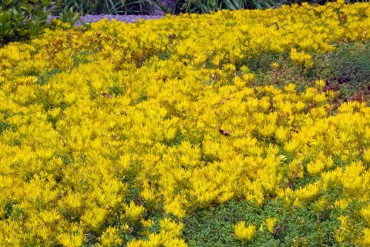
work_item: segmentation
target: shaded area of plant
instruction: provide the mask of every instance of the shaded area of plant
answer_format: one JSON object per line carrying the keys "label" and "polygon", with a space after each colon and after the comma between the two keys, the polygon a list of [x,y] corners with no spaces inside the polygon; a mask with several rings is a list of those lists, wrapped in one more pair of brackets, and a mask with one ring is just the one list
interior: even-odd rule
{"label": "shaded area of plant", "polygon": [[346,44],[339,46],[336,52],[329,55],[327,60],[328,64],[321,72],[321,76],[326,79],[326,90],[339,90],[339,98],[346,101],[351,100],[363,100],[369,102],[370,98],[370,43],[363,44],[359,43],[354,44]]}
{"label": "shaded area of plant", "polygon": [[[328,202],[323,208],[318,208],[316,204],[307,205],[304,207],[287,208],[282,201],[266,201],[260,208],[247,201],[243,200],[239,201],[233,200],[221,205],[213,207],[209,209],[198,210],[184,220],[184,234],[189,246],[279,246],[340,246],[347,243],[340,243],[335,240],[334,232],[341,227],[337,216],[343,214],[352,217],[351,221],[358,220],[359,224],[355,226],[357,234],[361,234],[361,229],[360,225],[364,225],[364,221],[359,216],[354,214],[355,209],[359,207],[361,203],[352,201],[346,209],[335,208],[330,205],[334,200],[335,191],[328,191],[322,195],[322,198],[326,198]],[[233,226],[243,220],[248,224],[252,224],[256,226],[258,230],[253,240],[243,244],[234,237],[234,231]],[[266,222],[267,218],[278,218],[271,232],[267,227]],[[347,246],[352,246],[349,242]]]}
{"label": "shaded area of plant", "polygon": [[12,1],[9,0],[0,2],[0,46],[16,41],[24,41],[36,36],[40,35],[45,27],[49,27],[53,28],[53,24],[49,25],[47,22],[47,17],[53,13],[55,13],[59,15],[62,22],[70,23],[72,26],[80,20],[80,13],[75,12],[72,8],[68,8],[63,4],[57,1],[51,0],[36,0],[32,1],[24,0],[20,0]]}
{"label": "shaded area of plant", "polygon": [[38,1],[33,1],[36,3],[31,3],[28,1],[21,1],[1,1],[0,6],[0,44],[7,43],[14,41],[19,41],[28,39],[32,36],[41,33],[43,27],[46,23],[46,19],[48,14],[52,9],[52,2]]}
{"label": "shaded area of plant", "polygon": [[[257,57],[249,59],[244,59],[243,63],[248,66],[255,75],[254,81],[255,85],[274,85],[280,88],[290,83],[294,83],[299,91],[303,91],[308,87],[314,85],[315,81],[322,80],[326,81],[325,91],[331,90],[336,92],[336,101],[338,105],[346,101],[356,100],[370,103],[370,88],[369,84],[370,72],[370,43],[361,43],[339,44],[335,51],[325,54],[312,54],[314,64],[313,68],[306,70],[294,65],[289,56],[289,52],[280,53],[264,53]],[[275,63],[277,67],[273,68],[272,63]]]}

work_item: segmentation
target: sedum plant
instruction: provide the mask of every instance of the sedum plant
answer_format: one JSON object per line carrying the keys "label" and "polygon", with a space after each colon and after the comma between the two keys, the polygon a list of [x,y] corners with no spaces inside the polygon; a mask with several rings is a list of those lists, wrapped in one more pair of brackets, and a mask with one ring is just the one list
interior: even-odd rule
{"label": "sedum plant", "polygon": [[[0,223],[0,246],[102,246],[106,245],[149,246],[194,246],[200,243],[204,246],[238,246],[242,244],[253,246],[286,246],[310,244],[314,246],[367,245],[370,241],[369,221],[370,183],[369,161],[370,143],[370,107],[364,102],[351,100],[335,107],[337,92],[325,89],[326,83],[323,79],[297,90],[299,79],[283,81],[280,86],[257,84],[252,68],[248,63],[265,54],[285,54],[294,68],[312,70],[315,65],[314,54],[329,54],[338,48],[338,44],[353,41],[366,44],[370,38],[365,31],[370,29],[369,3],[349,5],[338,2],[322,6],[294,5],[266,11],[260,10],[222,11],[207,15],[190,14],[131,24],[105,20],[92,24],[90,30],[67,29],[45,30],[45,34],[26,43],[14,42],[0,49]],[[266,65],[279,74],[280,64],[272,57]],[[341,22],[338,10],[347,16],[346,22]],[[237,230],[233,226],[245,221]]]}

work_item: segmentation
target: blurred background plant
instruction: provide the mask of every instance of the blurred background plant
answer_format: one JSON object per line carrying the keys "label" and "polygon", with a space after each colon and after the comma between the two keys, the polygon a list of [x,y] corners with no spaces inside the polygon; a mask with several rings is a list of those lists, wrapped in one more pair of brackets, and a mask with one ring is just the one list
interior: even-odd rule
{"label": "blurred background plant", "polygon": [[[71,7],[73,11],[82,13],[83,14],[119,14],[123,15],[132,14],[149,14],[153,12],[154,5],[152,1],[148,0],[127,0],[129,1],[123,0],[59,0],[59,6],[70,9]],[[58,14],[58,12],[55,13]]]}
{"label": "blurred background plant", "polygon": [[[332,2],[336,0],[147,0],[158,7],[166,13],[176,14],[183,13],[208,13],[218,11],[222,9],[234,10],[243,9],[260,9],[275,8],[279,7],[283,5],[296,4],[300,4],[304,2],[308,2],[310,4],[324,4],[328,2]],[[370,0],[345,0],[346,3],[363,2],[367,2]]]}
{"label": "blurred background plant", "polygon": [[36,35],[40,33],[45,25],[48,14],[56,7],[55,3],[53,1],[45,0],[4,0],[0,2],[0,44],[4,44],[8,43],[12,41],[19,41],[27,39],[34,35]]}
{"label": "blurred background plant", "polygon": [[80,21],[80,16],[83,12],[77,12],[72,8],[68,8],[61,4],[60,0],[2,0],[0,3],[0,47],[10,42],[27,40],[40,34],[41,34],[44,28],[49,26],[47,19],[49,15],[54,14],[59,15],[62,22],[71,24],[72,25],[79,21]]}

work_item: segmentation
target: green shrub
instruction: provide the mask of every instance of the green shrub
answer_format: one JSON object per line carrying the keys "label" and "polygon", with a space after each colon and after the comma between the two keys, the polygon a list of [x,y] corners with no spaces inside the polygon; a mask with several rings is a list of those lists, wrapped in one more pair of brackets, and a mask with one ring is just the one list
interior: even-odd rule
{"label": "green shrub", "polygon": [[0,44],[6,44],[13,41],[19,41],[28,39],[33,36],[38,35],[46,24],[47,17],[51,10],[55,7],[54,2],[47,0],[6,0],[0,2]]}
{"label": "green shrub", "polygon": [[40,34],[45,27],[48,26],[47,17],[53,13],[59,14],[63,22],[67,22],[74,24],[80,20],[80,15],[72,10],[62,6],[60,0],[6,0],[0,2],[0,47],[10,42],[27,40]]}

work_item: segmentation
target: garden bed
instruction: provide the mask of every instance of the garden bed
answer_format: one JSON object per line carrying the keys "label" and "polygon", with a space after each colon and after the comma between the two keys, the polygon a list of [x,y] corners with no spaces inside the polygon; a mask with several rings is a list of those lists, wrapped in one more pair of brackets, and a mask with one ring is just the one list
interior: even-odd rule
{"label": "garden bed", "polygon": [[370,244],[370,110],[368,97],[370,8],[369,3],[346,4],[339,2],[323,6],[295,5],[266,10],[222,11],[208,15],[184,14],[128,24],[121,21],[102,20],[85,27],[72,27],[58,21],[40,36],[27,42],[11,42],[0,49],[0,197],[0,246],[274,246],[366,246]]}

